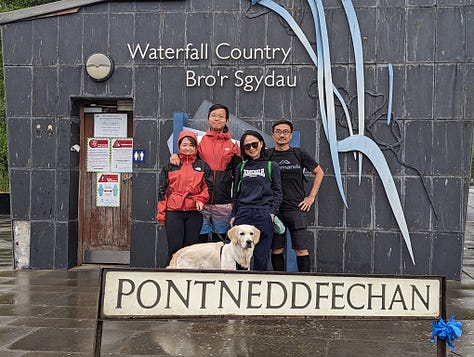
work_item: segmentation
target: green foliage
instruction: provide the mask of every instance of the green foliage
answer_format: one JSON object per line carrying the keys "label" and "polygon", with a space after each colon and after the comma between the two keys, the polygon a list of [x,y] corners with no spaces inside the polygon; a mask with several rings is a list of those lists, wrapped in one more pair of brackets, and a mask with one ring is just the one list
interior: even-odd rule
{"label": "green foliage", "polygon": [[51,0],[4,0],[0,1],[0,12],[6,12],[15,10],[23,8],[35,6],[47,3],[54,2]]}

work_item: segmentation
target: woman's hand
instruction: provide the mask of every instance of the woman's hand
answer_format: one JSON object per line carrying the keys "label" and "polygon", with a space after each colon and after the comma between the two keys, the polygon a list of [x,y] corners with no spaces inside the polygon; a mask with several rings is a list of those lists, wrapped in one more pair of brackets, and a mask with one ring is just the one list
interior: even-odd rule
{"label": "woman's hand", "polygon": [[270,213],[270,215],[272,222],[274,222],[275,216],[274,214]]}
{"label": "woman's hand", "polygon": [[196,207],[198,211],[202,211],[204,207],[204,204],[202,202],[198,201],[196,201]]}

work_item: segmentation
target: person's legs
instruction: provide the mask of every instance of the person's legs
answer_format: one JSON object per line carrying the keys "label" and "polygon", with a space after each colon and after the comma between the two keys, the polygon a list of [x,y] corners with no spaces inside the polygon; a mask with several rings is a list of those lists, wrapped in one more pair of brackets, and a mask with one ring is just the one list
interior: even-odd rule
{"label": "person's legs", "polygon": [[210,223],[211,217],[212,205],[205,205],[203,210],[201,212],[203,218],[202,225],[200,230],[200,234],[198,239],[198,243],[205,243],[211,240],[210,236],[211,236],[212,229]]}
{"label": "person's legs", "polygon": [[310,258],[309,254],[305,255],[302,255],[298,256],[297,254],[297,261],[298,271],[301,272],[309,272],[311,271],[310,264]]}
{"label": "person's legs", "polygon": [[301,272],[311,272],[311,267],[310,258],[308,249],[309,243],[308,235],[306,230],[306,226],[307,222],[305,213],[301,211],[290,211],[292,212],[287,212],[286,217],[292,241],[292,247],[295,251],[297,261],[298,271]]}
{"label": "person's legs", "polygon": [[260,222],[254,224],[261,232],[260,239],[255,247],[254,252],[254,270],[267,271],[268,269],[270,254],[272,237],[273,229],[273,223],[270,216],[268,216],[268,220],[264,219],[260,220]]}
{"label": "person's legs", "polygon": [[[275,271],[286,271],[286,268],[284,251],[286,244],[286,235],[288,228],[287,228],[283,234],[279,234],[273,233],[272,246],[272,252],[271,259],[274,272]],[[278,214],[279,218],[286,227],[288,227],[288,223],[286,216],[282,210]]]}
{"label": "person's legs", "polygon": [[165,226],[166,234],[168,245],[168,264],[171,259],[172,255],[178,250],[183,247],[184,237],[184,219],[183,212],[177,211],[167,211],[166,216]]}
{"label": "person's legs", "polygon": [[296,256],[297,260],[298,272],[311,272],[310,262],[309,250],[307,249],[309,241],[308,243],[307,233],[305,229],[300,229],[292,232],[292,246],[295,251]]}
{"label": "person's legs", "polygon": [[292,240],[292,247],[295,251],[297,261],[298,271],[301,272],[311,272],[310,262],[310,258],[308,248],[309,244],[306,229],[297,229],[299,230],[290,231],[291,236]]}
{"label": "person's legs", "polygon": [[267,271],[270,258],[270,254],[273,231],[273,223],[271,219],[269,211],[260,209],[243,208],[238,211],[235,218],[234,225],[247,224],[253,225],[260,230],[260,239],[254,249],[253,258],[253,270]]}
{"label": "person's legs", "polygon": [[227,232],[230,228],[230,221],[232,206],[229,202],[229,204],[218,204],[212,205],[212,209],[210,211],[210,220],[211,224],[212,232],[211,240],[214,242],[229,241],[227,237]]}
{"label": "person's legs", "polygon": [[273,233],[272,242],[271,249],[272,247],[271,258],[272,266],[274,271],[286,271],[285,259],[284,255],[284,251],[286,235],[286,230],[284,234],[279,234]]}
{"label": "person's legs", "polygon": [[183,247],[198,243],[199,239],[199,235],[200,229],[202,225],[203,219],[202,214],[198,211],[190,211],[186,212],[185,211],[184,230]]}
{"label": "person's legs", "polygon": [[276,251],[272,251],[271,258],[272,266],[274,271],[286,271],[285,261],[284,254],[283,252],[277,253],[274,252]]}

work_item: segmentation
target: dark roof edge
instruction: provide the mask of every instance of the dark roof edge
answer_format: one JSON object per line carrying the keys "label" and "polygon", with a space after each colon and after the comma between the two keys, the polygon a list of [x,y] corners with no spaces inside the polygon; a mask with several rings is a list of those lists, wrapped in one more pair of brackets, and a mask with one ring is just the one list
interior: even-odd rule
{"label": "dark roof edge", "polygon": [[55,2],[22,9],[4,13],[0,13],[0,25],[23,20],[39,16],[45,16],[52,13],[59,12],[86,5],[89,5],[103,2],[108,0],[64,0]]}

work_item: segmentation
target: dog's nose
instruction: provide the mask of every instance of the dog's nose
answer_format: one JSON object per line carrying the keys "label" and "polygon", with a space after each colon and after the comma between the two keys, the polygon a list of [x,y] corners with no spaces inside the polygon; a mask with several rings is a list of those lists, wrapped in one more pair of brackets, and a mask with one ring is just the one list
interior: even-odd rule
{"label": "dog's nose", "polygon": [[246,244],[247,247],[251,247],[252,245],[252,240],[248,240],[247,239]]}

